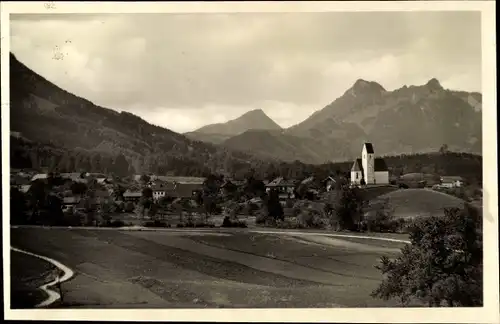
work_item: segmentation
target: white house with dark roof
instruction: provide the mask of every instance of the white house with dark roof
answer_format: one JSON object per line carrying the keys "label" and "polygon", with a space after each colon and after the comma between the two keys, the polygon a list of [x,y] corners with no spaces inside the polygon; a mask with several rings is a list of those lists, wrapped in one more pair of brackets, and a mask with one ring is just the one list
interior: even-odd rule
{"label": "white house with dark roof", "polygon": [[448,188],[457,187],[461,187],[465,182],[465,180],[460,176],[442,176],[440,179],[440,186],[443,187],[450,187]]}
{"label": "white house with dark roof", "polygon": [[361,158],[355,160],[351,169],[351,183],[360,185],[363,178],[366,185],[381,184],[389,184],[389,172],[386,164],[383,158],[376,158],[375,155],[373,145],[370,143],[364,143]]}

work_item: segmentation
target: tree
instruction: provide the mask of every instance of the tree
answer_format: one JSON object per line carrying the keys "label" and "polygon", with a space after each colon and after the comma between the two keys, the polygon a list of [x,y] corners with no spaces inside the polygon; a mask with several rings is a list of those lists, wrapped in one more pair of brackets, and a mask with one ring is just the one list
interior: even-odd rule
{"label": "tree", "polygon": [[40,216],[40,212],[44,209],[46,205],[47,199],[49,193],[45,183],[41,180],[35,180],[32,184],[28,192],[28,200],[30,208],[32,212],[31,218],[34,218],[33,221],[37,221],[38,216]]}
{"label": "tree", "polygon": [[148,175],[145,174],[141,175],[140,179],[142,183],[146,184],[150,182],[151,178],[149,175]]}
{"label": "tree", "polygon": [[444,154],[448,152],[448,145],[446,144],[444,144],[440,147],[439,152],[439,153]]}
{"label": "tree", "polygon": [[153,203],[153,193],[151,188],[147,187],[142,190],[142,195],[140,205],[141,209],[141,216],[144,217],[145,215],[145,210],[148,209],[148,211],[151,207]]}
{"label": "tree", "polygon": [[268,216],[269,217],[275,220],[283,220],[284,218],[284,214],[283,209],[279,200],[279,195],[278,191],[273,189],[269,193],[269,195],[266,204]]}
{"label": "tree", "polygon": [[215,211],[217,207],[216,203],[217,197],[219,190],[219,179],[217,176],[210,174],[203,183],[203,187],[200,199],[199,198],[199,203],[203,206],[203,210],[205,215],[205,220],[207,220],[209,216]]}
{"label": "tree", "polygon": [[251,197],[261,197],[265,194],[266,188],[264,183],[260,180],[256,179],[253,175],[254,174],[250,174],[246,179],[246,183],[244,189],[245,194],[246,194]]}
{"label": "tree", "polygon": [[135,207],[135,206],[133,202],[130,201],[125,203],[125,209],[124,207],[125,212],[129,213],[133,212],[133,211]]}
{"label": "tree", "polygon": [[331,216],[331,223],[337,226],[337,230],[355,230],[360,222],[361,221],[363,200],[358,188],[352,188],[346,185],[342,187],[338,195],[335,195],[335,199],[332,205]]}
{"label": "tree", "polygon": [[129,164],[124,155],[123,154],[119,154],[116,158],[113,164],[113,169],[114,173],[120,177],[124,177],[128,175],[129,169]]}
{"label": "tree", "polygon": [[411,228],[410,238],[411,244],[405,246],[397,259],[391,260],[386,257],[381,257],[381,265],[376,267],[384,274],[385,278],[378,288],[372,293],[373,297],[387,299],[399,297],[402,303],[406,304],[415,299],[425,302],[429,307],[438,307],[444,303],[448,306],[469,307],[482,305],[483,270],[482,225],[482,217],[479,210],[466,203],[463,209],[456,208],[446,209],[444,217],[431,217],[419,220]]}
{"label": "tree", "polygon": [[112,195],[115,199],[115,200],[119,200],[123,201],[124,200],[123,195],[126,190],[123,186],[118,185],[114,187]]}
{"label": "tree", "polygon": [[24,194],[16,188],[11,188],[10,201],[11,224],[26,224],[27,220],[27,204],[26,199]]}
{"label": "tree", "polygon": [[83,195],[87,192],[87,186],[85,183],[77,182],[73,182],[70,188],[73,194],[82,196]]}
{"label": "tree", "polygon": [[62,209],[62,201],[60,198],[53,195],[49,195],[47,198],[47,207],[45,215],[46,222],[50,225],[65,225],[63,224],[64,220],[64,217]]}

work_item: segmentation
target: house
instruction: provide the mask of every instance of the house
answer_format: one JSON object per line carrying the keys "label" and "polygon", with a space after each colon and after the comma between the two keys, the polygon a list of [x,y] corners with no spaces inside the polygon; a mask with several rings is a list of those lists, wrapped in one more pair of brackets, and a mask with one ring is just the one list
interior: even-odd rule
{"label": "house", "polygon": [[176,184],[169,182],[163,182],[157,181],[151,185],[152,192],[154,201],[157,201],[167,196],[172,196],[172,193],[175,189]]}
{"label": "house", "polygon": [[441,180],[441,182],[440,186],[443,187],[453,188],[454,187],[460,187],[464,185],[465,184],[465,180],[462,177],[458,176],[442,176],[440,180]]}
{"label": "house", "polygon": [[85,178],[85,174],[79,173],[60,173],[59,175],[62,179],[69,180],[75,182],[83,183],[87,183],[87,179]]}
{"label": "house", "polygon": [[351,184],[360,185],[363,179],[366,185],[381,184],[389,184],[389,172],[386,164],[384,159],[375,157],[374,149],[372,143],[364,143],[362,151],[362,158],[355,160],[351,169]]}
{"label": "house", "polygon": [[337,185],[337,181],[333,176],[329,176],[322,181],[322,182],[327,192],[328,191],[335,189],[336,183]]}
{"label": "house", "polygon": [[20,190],[22,186],[30,185],[31,182],[30,179],[21,176],[16,174],[14,175],[11,174],[10,179],[10,181],[11,187],[15,187]]}
{"label": "house", "polygon": [[175,188],[172,192],[173,197],[178,198],[190,198],[194,197],[197,193],[202,191],[203,189],[203,184],[197,183],[176,183]]}
{"label": "house", "polygon": [[30,190],[31,186],[30,184],[26,185],[22,185],[18,187],[18,190],[23,193],[26,193]]}
{"label": "house", "polygon": [[440,177],[437,175],[425,173],[407,173],[402,175],[397,179],[397,183],[398,183],[400,187],[407,188],[416,188],[431,187],[437,184],[441,184]]}
{"label": "house", "polygon": [[235,192],[238,188],[238,186],[230,180],[226,180],[220,187],[220,194],[224,196],[229,195]]}
{"label": "house", "polygon": [[108,183],[107,178],[98,178],[96,179],[97,183],[104,185],[109,184],[109,181]]}
{"label": "house", "polygon": [[31,179],[32,182],[38,180],[47,180],[48,176],[48,174],[46,173],[37,173],[39,174],[35,174]]}
{"label": "house", "polygon": [[94,197],[95,195],[96,203],[103,203],[107,201],[111,198],[111,195],[109,191],[107,190],[95,190]]}
{"label": "house", "polygon": [[123,197],[125,201],[138,202],[142,196],[142,192],[138,191],[127,190],[123,193]]}
{"label": "house", "polygon": [[277,190],[280,197],[295,198],[295,195],[294,195],[296,184],[294,180],[287,180],[282,177],[278,177],[267,184],[265,185],[266,189],[266,192],[270,192],[272,190]]}
{"label": "house", "polygon": [[63,211],[65,211],[74,210],[79,203],[80,203],[81,199],[78,197],[72,196],[68,196],[70,197],[64,197],[62,203],[62,207]]}

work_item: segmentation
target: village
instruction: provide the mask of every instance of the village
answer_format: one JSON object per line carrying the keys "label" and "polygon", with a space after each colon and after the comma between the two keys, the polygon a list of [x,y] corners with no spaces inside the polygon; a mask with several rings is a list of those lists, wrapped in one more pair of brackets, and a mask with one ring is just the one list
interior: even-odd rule
{"label": "village", "polygon": [[[207,177],[169,176],[150,174],[135,175],[130,177],[120,178],[105,174],[84,172],[62,173],[53,172],[39,173],[27,170],[11,170],[11,187],[29,198],[23,197],[23,206],[32,205],[32,213],[41,202],[35,196],[41,194],[57,198],[52,200],[45,198],[46,201],[60,201],[49,213],[59,213],[60,208],[64,219],[72,219],[68,224],[81,225],[105,226],[111,224],[115,226],[136,225],[161,226],[170,226],[175,222],[177,227],[190,226],[216,226],[207,219],[219,220],[219,225],[225,222],[226,226],[232,226],[230,220],[243,219],[247,221],[234,221],[236,226],[246,228],[249,218],[260,214],[271,195],[275,196],[281,206],[282,212],[278,212],[282,219],[297,216],[304,209],[311,208],[309,202],[327,201],[329,196],[345,187],[365,189],[370,199],[387,192],[412,188],[439,191],[463,187],[466,183],[461,176],[443,176],[418,173],[409,173],[396,178],[390,175],[386,163],[382,157],[376,157],[373,145],[365,142],[362,149],[361,158],[355,160],[349,173],[336,172],[324,178],[310,176],[303,179],[286,179],[280,176],[271,180],[250,178],[246,179],[236,179],[228,175],[211,175]],[[259,221],[251,219],[252,224]]]}

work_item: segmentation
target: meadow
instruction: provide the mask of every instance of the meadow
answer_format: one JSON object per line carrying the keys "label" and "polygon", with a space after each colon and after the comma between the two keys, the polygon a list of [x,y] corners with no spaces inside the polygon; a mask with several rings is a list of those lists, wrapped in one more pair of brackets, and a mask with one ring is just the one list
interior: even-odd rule
{"label": "meadow", "polygon": [[[63,298],[58,307],[117,308],[160,307],[164,308],[249,307],[385,307],[399,306],[397,301],[386,301],[370,298],[370,293],[380,282],[382,278],[375,266],[382,255],[395,256],[400,252],[401,243],[386,242],[321,235],[313,232],[302,234],[295,232],[236,229],[132,231],[112,229],[62,228],[13,228],[11,232],[11,245],[58,260],[76,272],[73,278],[62,285]],[[11,272],[16,273],[24,264],[16,258],[12,258]],[[44,266],[37,266],[32,269],[43,270]]]}

